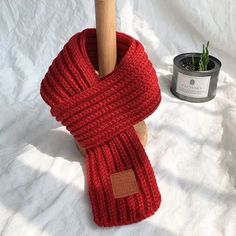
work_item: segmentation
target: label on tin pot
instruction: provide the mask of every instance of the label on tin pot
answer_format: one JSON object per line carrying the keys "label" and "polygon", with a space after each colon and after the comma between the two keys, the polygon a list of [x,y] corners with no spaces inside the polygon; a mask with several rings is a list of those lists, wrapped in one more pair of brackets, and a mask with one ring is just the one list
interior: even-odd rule
{"label": "label on tin pot", "polygon": [[176,87],[176,92],[180,94],[188,97],[197,98],[204,98],[208,96],[210,81],[211,76],[199,77],[195,76],[191,76],[183,74],[179,72],[178,71],[178,75]]}

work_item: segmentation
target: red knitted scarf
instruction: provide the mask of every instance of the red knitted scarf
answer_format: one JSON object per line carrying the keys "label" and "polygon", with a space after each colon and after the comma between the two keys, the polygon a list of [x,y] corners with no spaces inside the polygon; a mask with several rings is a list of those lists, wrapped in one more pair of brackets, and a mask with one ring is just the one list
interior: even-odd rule
{"label": "red knitted scarf", "polygon": [[91,201],[94,220],[99,226],[111,226],[128,224],[140,221],[152,215],[159,207],[161,198],[150,162],[134,129],[133,125],[141,121],[155,111],[161,100],[161,96],[155,71],[145,52],[141,43],[128,35],[121,33],[117,33],[117,65],[113,72],[101,78],[95,72],[98,68],[96,40],[96,29],[87,29],[74,35],[66,44],[63,49],[53,61],[41,84],[41,96],[50,107],[52,115],[66,127],[80,145],[86,149],[86,166],[89,197]]}

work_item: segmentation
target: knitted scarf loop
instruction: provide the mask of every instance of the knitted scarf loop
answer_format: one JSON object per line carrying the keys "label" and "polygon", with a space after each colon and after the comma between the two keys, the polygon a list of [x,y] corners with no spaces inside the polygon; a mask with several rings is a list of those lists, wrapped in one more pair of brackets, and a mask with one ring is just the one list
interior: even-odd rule
{"label": "knitted scarf loop", "polygon": [[[117,32],[117,65],[113,72],[103,77],[99,77],[95,70],[98,70],[96,35],[96,29],[86,29],[71,37],[57,56],[53,61],[41,84],[41,95],[44,100],[51,108],[51,114],[66,127],[76,140],[86,151],[85,157],[89,197],[91,202],[94,220],[98,226],[114,226],[130,224],[140,221],[154,214],[159,207],[161,198],[152,167],[143,147],[134,129],[133,125],[143,120],[156,110],[161,100],[161,96],[156,73],[141,43],[135,39],[123,33]],[[115,180],[114,187],[112,181],[112,174]]]}

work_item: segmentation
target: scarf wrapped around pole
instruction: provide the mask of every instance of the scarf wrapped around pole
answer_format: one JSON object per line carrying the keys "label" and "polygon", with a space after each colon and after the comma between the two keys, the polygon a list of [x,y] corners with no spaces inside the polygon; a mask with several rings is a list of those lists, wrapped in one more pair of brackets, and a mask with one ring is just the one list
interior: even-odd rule
{"label": "scarf wrapped around pole", "polygon": [[95,70],[98,70],[96,35],[96,29],[87,29],[72,36],[52,63],[41,84],[41,95],[44,100],[51,108],[51,114],[66,127],[76,140],[86,151],[86,166],[89,198],[91,202],[94,220],[99,226],[114,226],[130,224],[140,221],[154,214],[160,205],[161,197],[150,162],[134,129],[133,125],[143,120],[156,110],[161,100],[161,95],[155,71],[141,43],[130,36],[123,33],[117,33],[117,65],[113,72],[103,77],[99,77]]}

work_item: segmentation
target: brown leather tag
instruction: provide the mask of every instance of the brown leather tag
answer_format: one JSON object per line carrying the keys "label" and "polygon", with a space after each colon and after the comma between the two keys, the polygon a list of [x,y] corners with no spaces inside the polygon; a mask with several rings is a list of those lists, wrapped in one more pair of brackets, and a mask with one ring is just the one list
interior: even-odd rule
{"label": "brown leather tag", "polygon": [[121,198],[129,196],[139,192],[138,186],[136,180],[134,172],[131,168],[127,170],[115,173],[110,176],[114,198]]}

